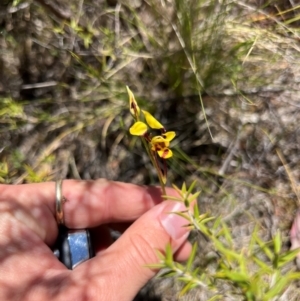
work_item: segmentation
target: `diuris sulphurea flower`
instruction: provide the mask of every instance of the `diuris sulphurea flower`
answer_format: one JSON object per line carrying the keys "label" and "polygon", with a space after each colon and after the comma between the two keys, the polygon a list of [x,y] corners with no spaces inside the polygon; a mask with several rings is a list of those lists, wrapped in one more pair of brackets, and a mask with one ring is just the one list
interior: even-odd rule
{"label": "diuris sulphurea flower", "polygon": [[130,112],[137,121],[139,118],[140,113],[140,109],[131,90],[130,90],[128,86],[126,86],[129,97],[129,104]]}
{"label": "diuris sulphurea flower", "polygon": [[143,110],[142,111],[145,117],[147,124],[153,129],[158,129],[163,131],[164,133],[165,131],[165,129],[163,125],[148,112]]}
{"label": "diuris sulphurea flower", "polygon": [[[143,114],[145,117],[147,124],[140,121],[136,121],[130,129],[130,134],[138,136],[142,136],[149,142],[152,151],[156,151],[161,158],[166,159],[171,157],[173,152],[169,149],[170,141],[174,139],[175,135],[176,135],[174,131],[166,132],[164,126],[147,111],[142,110]],[[148,128],[147,123],[151,129],[157,129],[161,130],[161,135],[158,135],[151,137],[151,134],[148,133]]]}
{"label": "diuris sulphurea flower", "polygon": [[[140,109],[131,90],[126,86],[128,92],[129,98],[129,108],[130,112],[135,119],[135,123],[130,127],[129,131],[131,135],[138,136],[142,138],[143,142],[146,147],[151,160],[158,173],[159,180],[160,180],[163,191],[165,190],[164,186],[166,182],[166,178],[167,170],[165,160],[163,170],[161,169],[159,164],[157,155],[163,160],[171,158],[173,156],[173,152],[170,148],[170,143],[177,134],[173,131],[167,132],[164,126],[152,115],[148,112]],[[149,133],[149,129],[160,130],[160,135],[153,135],[150,131]],[[142,112],[145,120],[145,122],[140,120],[140,112]]]}
{"label": "diuris sulphurea flower", "polygon": [[167,132],[159,136],[154,136],[151,140],[150,142],[151,146],[151,150],[156,151],[161,158],[166,159],[170,158],[173,154],[171,150],[169,149],[170,141],[174,139],[175,135],[176,135],[175,132]]}

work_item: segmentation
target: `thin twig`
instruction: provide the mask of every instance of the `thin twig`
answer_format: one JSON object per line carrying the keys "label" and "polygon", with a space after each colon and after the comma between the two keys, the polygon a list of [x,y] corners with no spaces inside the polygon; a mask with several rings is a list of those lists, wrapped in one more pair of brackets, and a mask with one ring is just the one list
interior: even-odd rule
{"label": "thin twig", "polygon": [[26,84],[21,86],[22,91],[23,90],[32,89],[36,89],[41,88],[50,87],[58,85],[58,82],[56,81],[50,81],[46,82],[30,84]]}
{"label": "thin twig", "polygon": [[298,205],[300,205],[300,197],[299,192],[297,187],[296,182],[288,165],[282,153],[279,149],[276,149],[277,154],[283,165],[290,181],[292,189],[294,192],[296,196],[298,201]]}
{"label": "thin twig", "polygon": [[273,21],[285,29],[289,32],[293,34],[298,38],[300,38],[298,34],[293,30],[289,27],[284,24],[284,23],[279,21],[276,17],[274,17],[267,13],[263,10],[256,8],[250,5],[246,4],[241,1],[237,1],[236,4],[238,4],[238,5],[246,8],[252,11],[258,12],[263,15],[267,17],[269,19]]}
{"label": "thin twig", "polygon": [[71,18],[72,14],[70,10],[66,8],[64,9],[58,6],[55,1],[51,0],[36,0],[34,1],[38,2],[55,15],[59,18],[67,21],[71,21]]}
{"label": "thin twig", "polygon": [[200,89],[204,87],[204,84],[198,72],[191,56],[188,52],[186,48],[186,46],[184,40],[181,35],[177,27],[174,23],[171,23],[172,27],[184,52],[186,57],[193,72],[196,78],[196,79],[198,86],[198,95],[200,99],[201,108],[203,113],[204,117],[210,136],[212,139],[213,141],[213,136],[211,132],[209,124],[207,119]]}
{"label": "thin twig", "polygon": [[222,175],[224,175],[236,151],[238,147],[239,141],[239,136],[240,129],[236,138],[236,139],[232,144],[232,146],[228,155],[223,164],[219,170],[219,174]]}

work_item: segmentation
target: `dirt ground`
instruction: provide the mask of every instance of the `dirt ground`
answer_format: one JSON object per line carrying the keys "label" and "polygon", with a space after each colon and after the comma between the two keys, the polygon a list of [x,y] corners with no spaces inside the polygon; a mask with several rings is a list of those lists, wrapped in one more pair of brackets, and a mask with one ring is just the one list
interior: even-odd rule
{"label": "dirt ground", "polygon": [[[246,246],[255,225],[259,223],[261,236],[268,241],[279,228],[284,235],[285,249],[289,247],[289,231],[295,212],[299,206],[300,152],[299,122],[300,118],[300,43],[299,24],[283,22],[299,15],[299,8],[284,15],[285,21],[275,13],[279,10],[292,9],[292,1],[274,1],[263,9],[257,10],[263,1],[241,1],[232,11],[237,15],[227,16],[231,22],[225,23],[222,34],[226,33],[227,40],[203,51],[200,56],[207,55],[201,64],[206,87],[201,94],[210,130],[210,135],[196,89],[196,81],[187,60],[169,23],[162,18],[158,19],[150,4],[161,5],[165,2],[164,10],[174,19],[174,7],[167,1],[138,1],[127,2],[109,1],[20,1],[15,5],[9,0],[0,3],[0,180],[4,183],[24,183],[65,178],[95,179],[100,177],[139,184],[157,184],[155,173],[139,142],[128,135],[128,129],[133,122],[128,112],[125,85],[129,85],[139,101],[156,115],[171,130],[176,130],[177,137],[173,145],[175,157],[170,161],[169,182],[181,185],[183,180],[190,182],[196,179],[198,188],[202,191],[199,201],[200,211],[223,217],[232,231],[237,248]],[[169,280],[152,280],[135,300],[176,300],[179,284]],[[204,262],[209,251],[202,237],[195,234],[190,238],[199,240],[200,247],[196,263]],[[299,290],[295,284],[289,287],[281,300],[300,300]],[[197,288],[181,300],[205,300],[209,297]],[[243,47],[247,45],[245,52],[235,52],[228,46]],[[205,23],[201,18],[195,24],[200,27]],[[214,58],[208,55],[219,46]],[[248,21],[244,23],[237,16],[243,15]],[[204,4],[203,9],[209,11],[210,7]]]}

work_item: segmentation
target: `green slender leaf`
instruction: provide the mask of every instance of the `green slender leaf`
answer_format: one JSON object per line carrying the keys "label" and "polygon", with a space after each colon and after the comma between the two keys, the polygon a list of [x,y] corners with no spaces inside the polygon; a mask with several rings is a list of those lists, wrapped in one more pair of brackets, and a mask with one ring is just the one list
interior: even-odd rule
{"label": "green slender leaf", "polygon": [[161,260],[159,261],[164,261],[165,260],[165,256],[161,251],[157,250],[155,250],[158,258]]}
{"label": "green slender leaf", "polygon": [[172,184],[172,186],[181,196],[181,189],[180,189],[174,184]]}
{"label": "green slender leaf", "polygon": [[231,250],[223,245],[218,239],[215,239],[213,238],[214,243],[217,249],[222,253],[228,258],[238,260],[240,259],[240,254],[237,253],[232,250]]}
{"label": "green slender leaf", "polygon": [[225,271],[217,272],[215,275],[217,278],[226,279],[230,280],[236,283],[243,283],[247,284],[251,282],[250,281],[249,276],[243,273],[230,270],[231,271]]}
{"label": "green slender leaf", "polygon": [[163,272],[157,276],[160,278],[170,278],[176,276],[177,272],[176,274],[176,271],[170,270],[166,270],[168,271]]}
{"label": "green slender leaf", "polygon": [[188,203],[190,204],[195,200],[197,199],[201,192],[199,192],[201,191],[197,192],[188,197]]}
{"label": "green slender leaf", "polygon": [[191,271],[192,270],[192,266],[196,255],[197,249],[197,244],[196,241],[193,245],[191,253],[188,260],[186,264],[186,267],[187,271]]}
{"label": "green slender leaf", "polygon": [[171,212],[168,214],[175,214],[180,216],[189,221],[190,221],[190,216],[185,213],[181,212]]}
{"label": "green slender leaf", "polygon": [[198,277],[199,276],[199,272],[200,268],[198,267],[195,269],[194,270],[192,273],[193,277]]}
{"label": "green slender leaf", "polygon": [[287,273],[289,274],[285,275],[290,281],[296,280],[299,280],[300,278],[300,272],[290,272],[292,273]]}
{"label": "green slender leaf", "polygon": [[174,265],[175,269],[183,271],[185,270],[185,266],[177,262],[174,262]]}
{"label": "green slender leaf", "polygon": [[187,192],[188,194],[192,194],[191,193],[195,186],[197,181],[195,179],[191,184]]}
{"label": "green slender leaf", "polygon": [[277,231],[277,232],[274,238],[273,237],[274,248],[274,252],[277,256],[279,254],[281,250],[281,246],[282,242],[281,239],[281,235],[280,231]]}
{"label": "green slender leaf", "polygon": [[249,275],[248,274],[247,263],[249,259],[250,258],[247,258],[244,254],[244,250],[243,248],[241,252],[240,256],[241,255],[238,261],[239,263],[239,268],[241,273]]}
{"label": "green slender leaf", "polygon": [[221,217],[218,217],[215,221],[215,222],[212,228],[215,229],[217,229],[220,225],[222,221]]}
{"label": "green slender leaf", "polygon": [[194,209],[194,212],[193,213],[196,218],[198,218],[200,214],[197,202],[196,202],[193,209]]}
{"label": "green slender leaf", "polygon": [[271,261],[273,261],[275,256],[274,255],[274,254],[266,244],[266,243],[261,240],[258,236],[254,235],[256,241],[262,250]]}
{"label": "green slender leaf", "polygon": [[286,275],[284,276],[286,277],[291,281],[295,280],[299,280],[300,278],[300,272],[291,272]]}
{"label": "green slender leaf", "polygon": [[246,298],[246,300],[250,301],[254,301],[258,299],[255,298],[255,295],[251,292],[253,291],[248,290],[245,292]]}
{"label": "green slender leaf", "polygon": [[278,262],[278,266],[281,267],[295,259],[300,252],[300,248],[299,248],[292,250],[288,251],[283,254],[279,256]]}
{"label": "green slender leaf", "polygon": [[209,222],[210,221],[215,219],[215,217],[207,217],[209,218],[205,218],[200,221],[201,224],[205,224]]}
{"label": "green slender leaf", "polygon": [[252,257],[252,258],[257,265],[264,270],[265,270],[266,273],[270,273],[274,270],[272,268],[263,261],[259,259],[255,256]]}
{"label": "green slender leaf", "polygon": [[178,280],[184,283],[190,283],[191,281],[191,279],[189,275],[185,274],[184,275],[176,278]]}
{"label": "green slender leaf", "polygon": [[226,240],[230,245],[231,247],[233,244],[231,233],[229,229],[226,224],[227,223],[222,222],[222,226],[224,235]]}
{"label": "green slender leaf", "polygon": [[164,252],[166,252],[165,257],[165,264],[168,266],[172,266],[174,265],[173,256],[172,248],[170,243],[168,243],[166,247],[166,251]]}
{"label": "green slender leaf", "polygon": [[187,191],[186,184],[184,181],[182,185],[181,192],[184,194],[186,194]]}
{"label": "green slender leaf", "polygon": [[164,195],[161,197],[166,200],[172,200],[180,202],[182,202],[182,199],[179,197]]}
{"label": "green slender leaf", "polygon": [[258,235],[257,232],[258,234],[258,227],[256,224],[255,227],[251,236],[250,243],[249,242],[248,250],[250,254],[254,253],[255,248],[257,245],[257,243],[255,237],[259,236]]}
{"label": "green slender leaf", "polygon": [[197,286],[197,284],[192,282],[188,282],[190,283],[186,284],[180,292],[179,295],[179,297],[181,297],[186,294],[186,293],[192,289]]}
{"label": "green slender leaf", "polygon": [[271,289],[267,292],[265,294],[263,298],[264,301],[268,301],[277,296],[281,294],[284,289],[285,289],[287,285],[290,280],[286,277],[285,278],[284,276],[279,278]]}

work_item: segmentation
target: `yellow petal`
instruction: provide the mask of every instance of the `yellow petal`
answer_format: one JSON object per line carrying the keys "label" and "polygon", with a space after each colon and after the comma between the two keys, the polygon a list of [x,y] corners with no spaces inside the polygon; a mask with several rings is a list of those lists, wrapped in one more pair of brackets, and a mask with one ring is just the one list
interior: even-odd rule
{"label": "yellow petal", "polygon": [[143,136],[147,131],[147,125],[145,123],[138,121],[139,122],[135,122],[131,128],[129,130],[131,135]]}
{"label": "yellow petal", "polygon": [[158,143],[164,143],[169,141],[167,140],[162,136],[155,136],[151,139],[151,143],[155,144]]}
{"label": "yellow petal", "polygon": [[157,151],[158,155],[162,158],[164,159],[168,159],[168,158],[172,157],[173,154],[171,150],[167,148],[164,148],[164,149]]}
{"label": "yellow petal", "polygon": [[173,131],[169,131],[171,132],[167,132],[162,135],[167,141],[169,141],[173,140],[176,135],[177,134]]}
{"label": "yellow petal", "polygon": [[135,99],[134,95],[131,90],[130,90],[128,86],[126,86],[127,91],[129,96],[129,106],[130,112],[133,116],[137,118],[140,114],[140,109]]}
{"label": "yellow petal", "polygon": [[164,129],[163,125],[150,114],[149,112],[142,110],[143,113],[145,117],[147,123],[151,128],[156,129]]}
{"label": "yellow petal", "polygon": [[161,136],[155,136],[151,139],[151,143],[153,146],[157,146],[161,149],[169,146],[170,144],[170,142]]}

